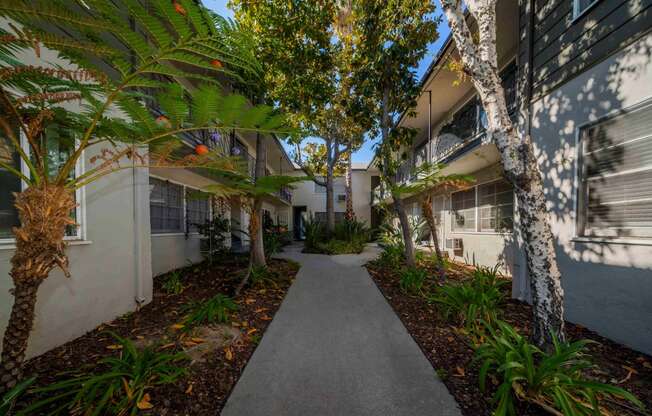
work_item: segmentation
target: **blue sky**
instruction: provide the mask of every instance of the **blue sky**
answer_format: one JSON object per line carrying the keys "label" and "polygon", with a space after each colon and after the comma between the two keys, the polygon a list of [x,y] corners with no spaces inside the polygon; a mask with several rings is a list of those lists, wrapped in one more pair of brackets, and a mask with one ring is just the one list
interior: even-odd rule
{"label": "blue sky", "polygon": [[[439,26],[439,39],[428,47],[428,52],[419,65],[417,69],[417,73],[420,79],[442,46],[449,33],[449,29],[445,22]],[[228,0],[203,0],[203,4],[217,13],[225,17],[229,17],[233,18],[233,12],[227,6]],[[363,162],[368,163],[373,156],[373,142],[367,140],[360,150],[353,154],[353,162]],[[437,14],[442,15],[438,4],[437,9]],[[303,0],[306,1],[313,1],[311,0]]]}

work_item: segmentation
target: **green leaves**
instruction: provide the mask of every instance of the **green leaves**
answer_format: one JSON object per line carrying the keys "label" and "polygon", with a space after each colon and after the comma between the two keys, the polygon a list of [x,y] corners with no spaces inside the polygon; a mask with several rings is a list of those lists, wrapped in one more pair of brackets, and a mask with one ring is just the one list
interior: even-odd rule
{"label": "green leaves", "polygon": [[544,352],[518,333],[515,328],[501,321],[496,321],[495,328],[488,325],[489,335],[486,342],[477,349],[475,359],[482,362],[479,374],[480,388],[486,390],[486,379],[491,374],[501,382],[492,399],[496,403],[495,416],[516,415],[515,399],[521,400],[558,410],[566,416],[586,416],[606,413],[599,403],[602,397],[616,397],[628,401],[642,409],[642,403],[631,394],[622,388],[588,379],[585,374],[592,366],[584,351],[586,346],[590,341],[582,340],[571,343],[561,341],[553,335],[554,350],[549,353]]}
{"label": "green leaves", "polygon": [[187,308],[190,312],[183,322],[185,329],[189,329],[196,326],[204,324],[221,323],[226,323],[230,320],[231,313],[237,311],[238,307],[230,297],[222,294],[218,294],[206,301],[192,304]]}

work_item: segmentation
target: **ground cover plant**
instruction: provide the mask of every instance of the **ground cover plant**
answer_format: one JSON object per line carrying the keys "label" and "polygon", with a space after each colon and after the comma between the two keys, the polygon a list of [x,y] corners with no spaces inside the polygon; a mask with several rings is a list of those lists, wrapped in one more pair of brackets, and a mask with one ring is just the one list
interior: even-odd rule
{"label": "ground cover plant", "polygon": [[[556,348],[549,352],[540,349],[528,340],[533,330],[531,306],[510,298],[511,286],[507,283],[497,283],[499,294],[481,287],[490,286],[495,274],[490,269],[482,270],[450,260],[446,261],[446,284],[438,284],[436,263],[426,255],[417,257],[419,267],[428,270],[428,276],[419,293],[408,293],[401,287],[403,264],[382,262],[382,254],[379,259],[366,264],[371,276],[457,401],[464,415],[471,416],[510,414],[529,416],[550,414],[563,415],[601,414],[606,415],[648,415],[626,392],[630,393],[648,409],[652,408],[652,358],[604,338],[576,324],[566,323],[567,343],[558,343]],[[433,301],[434,295],[443,299],[447,290],[465,292],[463,297],[456,293],[446,303]],[[489,327],[491,331],[478,327],[486,316],[498,316]],[[602,413],[590,412],[592,394],[596,396]],[[516,336],[508,336],[499,328],[505,324]],[[501,401],[512,403],[514,412],[510,413]],[[475,301],[481,293],[487,299]],[[474,303],[480,303],[474,307],[468,307]],[[455,286],[461,289],[448,289]]]}
{"label": "ground cover plant", "polygon": [[[266,283],[246,286],[238,297],[233,295],[240,278],[247,271],[248,261],[247,255],[234,255],[211,264],[208,260],[198,265],[190,265],[178,270],[186,288],[180,294],[168,294],[163,288],[166,281],[166,275],[157,277],[154,282],[154,295],[152,301],[138,310],[101,325],[87,334],[26,362],[26,376],[36,376],[36,381],[16,402],[15,411],[19,412],[53,394],[41,389],[54,388],[59,383],[67,383],[79,390],[79,385],[70,376],[88,377],[106,373],[111,367],[111,360],[124,360],[128,347],[115,339],[108,331],[134,345],[142,358],[142,350],[150,347],[152,360],[161,355],[191,354],[194,349],[209,345],[202,332],[205,328],[218,328],[226,336],[232,337],[225,344],[199,359],[177,361],[174,365],[184,369],[184,373],[169,383],[155,383],[145,389],[140,401],[140,412],[144,414],[193,415],[218,414],[282,301],[298,269],[297,263],[273,259],[268,263],[268,270],[274,273],[274,285]],[[232,302],[238,309],[230,311],[226,324],[197,325],[186,331],[183,322],[189,311],[187,305],[205,305],[220,294],[224,297],[220,303],[227,304],[226,297],[232,296]],[[65,404],[57,402],[28,413],[32,415],[45,414]],[[113,406],[125,397],[126,391],[122,385],[123,392],[114,391]],[[119,414],[109,408],[100,414]]]}

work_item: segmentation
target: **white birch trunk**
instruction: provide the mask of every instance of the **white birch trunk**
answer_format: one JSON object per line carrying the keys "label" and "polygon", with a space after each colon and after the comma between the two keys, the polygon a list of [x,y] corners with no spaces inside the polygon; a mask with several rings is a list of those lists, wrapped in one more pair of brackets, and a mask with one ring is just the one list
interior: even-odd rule
{"label": "white birch trunk", "polygon": [[498,148],[506,178],[514,187],[518,205],[521,231],[524,236],[528,270],[533,299],[534,326],[533,339],[539,345],[547,346],[551,345],[551,332],[564,337],[563,304],[564,293],[561,284],[561,276],[557,264],[553,237],[550,226],[550,216],[547,210],[541,174],[537,165],[530,136],[520,138],[509,116],[497,65],[496,38],[496,0],[468,0],[464,3],[478,24],[479,42],[475,44],[465,19],[461,0],[441,0],[442,5],[466,73],[471,79],[487,114],[488,124],[487,132]]}

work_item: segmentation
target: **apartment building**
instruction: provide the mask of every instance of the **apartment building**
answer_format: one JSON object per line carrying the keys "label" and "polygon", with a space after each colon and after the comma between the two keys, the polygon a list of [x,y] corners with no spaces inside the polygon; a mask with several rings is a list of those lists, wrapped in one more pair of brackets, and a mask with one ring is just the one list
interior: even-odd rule
{"label": "apartment building", "polygon": [[[603,335],[648,353],[652,352],[652,238],[652,33],[651,2],[616,0],[500,0],[497,9],[497,34],[498,60],[509,109],[522,134],[531,136],[543,178],[565,293],[566,319],[590,328]],[[414,156],[399,173],[399,180],[408,181],[412,168],[426,160],[446,163],[445,172],[473,175],[475,184],[464,189],[433,191],[433,209],[438,220],[440,243],[452,258],[490,266],[501,263],[505,272],[513,275],[513,296],[527,301],[531,294],[512,187],[503,178],[498,152],[485,133],[485,115],[471,84],[448,67],[458,55],[450,38],[425,74],[415,117],[403,117],[400,124],[420,130],[411,152]],[[419,213],[416,197],[411,202],[414,215]]]}

